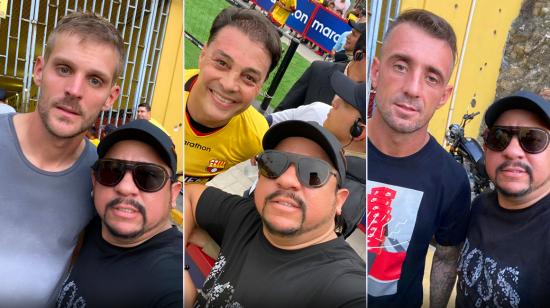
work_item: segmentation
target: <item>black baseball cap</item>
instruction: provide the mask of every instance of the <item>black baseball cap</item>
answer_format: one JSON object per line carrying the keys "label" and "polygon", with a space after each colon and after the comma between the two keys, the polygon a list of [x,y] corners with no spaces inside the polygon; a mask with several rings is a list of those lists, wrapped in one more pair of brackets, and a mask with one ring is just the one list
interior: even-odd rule
{"label": "black baseball cap", "polygon": [[283,139],[290,137],[301,137],[309,139],[315,142],[326,152],[330,159],[334,168],[336,169],[339,175],[339,183],[341,184],[346,175],[346,164],[341,144],[330,132],[315,122],[294,120],[287,120],[279,123],[271,127],[266,133],[263,138],[263,146],[264,150],[274,149]]}
{"label": "black baseball cap", "polygon": [[103,158],[111,147],[118,142],[125,140],[133,140],[140,141],[149,145],[156,151],[164,162],[170,167],[172,180],[175,181],[177,177],[176,173],[177,157],[174,144],[168,135],[159,128],[147,120],[141,119],[137,119],[126,124],[120,127],[109,134],[99,143],[97,150],[99,158]]}
{"label": "black baseball cap", "polygon": [[367,103],[366,96],[366,85],[364,82],[358,83],[348,78],[346,75],[339,71],[335,71],[331,77],[331,85],[336,94],[341,98],[347,103],[351,105],[360,112],[361,118],[364,123],[366,123],[366,107]]}
{"label": "black baseball cap", "polygon": [[350,20],[349,19],[348,23],[352,28],[360,32],[361,33],[365,33],[366,31],[366,22],[357,22]]}
{"label": "black baseball cap", "polygon": [[550,128],[550,103],[540,96],[534,93],[527,91],[519,91],[510,96],[504,97],[494,102],[488,109],[485,114],[485,122],[488,127],[492,127],[501,114],[508,110],[515,109],[520,109],[529,111],[534,113],[542,118],[546,125]]}

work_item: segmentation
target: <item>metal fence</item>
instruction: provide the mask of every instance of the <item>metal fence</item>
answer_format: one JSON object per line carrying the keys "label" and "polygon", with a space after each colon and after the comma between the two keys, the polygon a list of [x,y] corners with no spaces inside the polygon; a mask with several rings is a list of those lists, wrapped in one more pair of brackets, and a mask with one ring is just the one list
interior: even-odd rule
{"label": "metal fence", "polygon": [[401,1],[399,0],[391,1],[393,0],[368,0],[368,5],[367,9],[369,14],[368,21],[367,53],[369,58],[369,62],[367,66],[367,87],[370,89],[371,82],[370,77],[370,71],[372,62],[378,50],[382,43],[383,37],[387,30],[391,22],[395,20],[399,14],[400,5]]}
{"label": "metal fence", "polygon": [[118,125],[124,124],[128,118],[135,118],[139,103],[151,103],[170,5],[170,0],[97,0],[69,1],[9,0],[5,19],[0,19],[0,87],[8,88],[11,92],[11,102],[19,112],[28,112],[35,109],[39,94],[39,90],[32,81],[35,57],[42,55],[45,50],[47,36],[62,16],[75,11],[92,11],[110,20],[122,34],[126,51],[124,68],[118,82],[121,88],[121,94],[112,109],[101,114],[99,131],[107,123]]}

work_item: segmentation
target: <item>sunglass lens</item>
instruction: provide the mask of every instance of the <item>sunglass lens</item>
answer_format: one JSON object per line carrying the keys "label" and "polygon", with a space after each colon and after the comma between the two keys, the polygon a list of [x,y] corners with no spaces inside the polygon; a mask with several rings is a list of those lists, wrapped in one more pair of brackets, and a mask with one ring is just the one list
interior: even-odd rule
{"label": "sunglass lens", "polygon": [[492,127],[488,133],[485,141],[488,148],[494,151],[503,151],[509,144],[513,135],[512,136],[512,132],[504,128],[496,127]]}
{"label": "sunglass lens", "polygon": [[534,154],[539,153],[545,150],[548,144],[548,134],[546,131],[539,129],[534,129],[521,129],[518,138],[519,136],[520,143],[522,147],[526,152]]}
{"label": "sunglass lens", "polygon": [[160,190],[163,187],[167,180],[167,175],[165,170],[161,167],[153,165],[137,165],[134,170],[134,174],[133,174],[136,185],[142,190],[148,192],[152,192]]}
{"label": "sunglass lens", "polygon": [[299,175],[300,179],[303,184],[310,187],[319,187],[325,184],[328,178],[329,174],[329,168],[324,164],[320,161],[313,159],[304,158],[299,160],[299,167],[298,165]]}
{"label": "sunglass lens", "polygon": [[100,161],[98,165],[96,176],[97,180],[103,185],[108,186],[114,186],[118,184],[122,178],[125,172],[125,167],[124,165],[114,161]]}
{"label": "sunglass lens", "polygon": [[258,165],[261,175],[268,178],[273,179],[278,177],[287,169],[288,163],[287,157],[284,154],[275,152],[263,152],[258,158]]}

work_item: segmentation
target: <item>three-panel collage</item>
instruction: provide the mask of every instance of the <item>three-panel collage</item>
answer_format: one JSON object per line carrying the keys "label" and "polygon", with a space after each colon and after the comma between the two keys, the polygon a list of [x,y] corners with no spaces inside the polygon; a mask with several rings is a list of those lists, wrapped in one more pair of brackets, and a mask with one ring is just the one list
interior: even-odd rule
{"label": "three-panel collage", "polygon": [[0,0],[0,308],[239,307],[251,308],[478,307],[550,307],[550,272],[545,265],[550,255],[550,0],[55,0]]}

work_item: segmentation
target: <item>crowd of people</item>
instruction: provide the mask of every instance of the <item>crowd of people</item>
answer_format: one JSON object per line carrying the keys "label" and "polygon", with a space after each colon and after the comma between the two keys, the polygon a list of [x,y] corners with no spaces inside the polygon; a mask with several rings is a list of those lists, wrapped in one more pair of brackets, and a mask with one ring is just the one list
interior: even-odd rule
{"label": "crowd of people", "polygon": [[[178,157],[171,136],[151,115],[151,105],[139,104],[135,120],[109,130],[95,145],[87,138],[101,111],[108,111],[121,93],[117,80],[124,64],[124,42],[117,29],[107,20],[92,13],[73,12],[61,18],[49,36],[45,54],[36,59],[33,78],[40,91],[36,111],[0,114],[3,183],[0,193],[0,307],[367,307],[422,307],[424,288],[429,288],[431,307],[446,307],[450,300],[458,307],[544,307],[550,304],[549,284],[544,268],[550,196],[550,103],[535,93],[524,90],[496,100],[485,113],[484,145],[486,170],[495,188],[471,200],[469,176],[427,130],[435,111],[444,105],[454,90],[449,82],[457,59],[457,38],[451,25],[443,18],[423,9],[404,10],[388,29],[377,57],[373,59],[370,77],[375,94],[375,106],[369,119],[366,91],[366,23],[354,20],[344,48],[350,55],[341,62],[314,61],[271,114],[262,115],[251,104],[281,58],[281,39],[269,19],[256,10],[228,7],[215,17],[196,69],[186,69],[184,84],[184,171],[177,170]],[[249,161],[258,168],[258,180],[242,197],[205,184],[242,161]],[[192,260],[182,256],[190,244],[204,250],[212,242],[219,248],[206,253],[216,260],[202,285],[196,284],[188,269]],[[184,233],[169,219],[183,188]],[[353,232],[364,232],[364,258],[346,241]],[[428,287],[423,285],[425,261],[430,245],[435,248]],[[349,8],[349,0],[327,1],[345,13]],[[280,10],[292,12],[292,4],[278,0]],[[455,282],[457,297],[450,299]]]}

